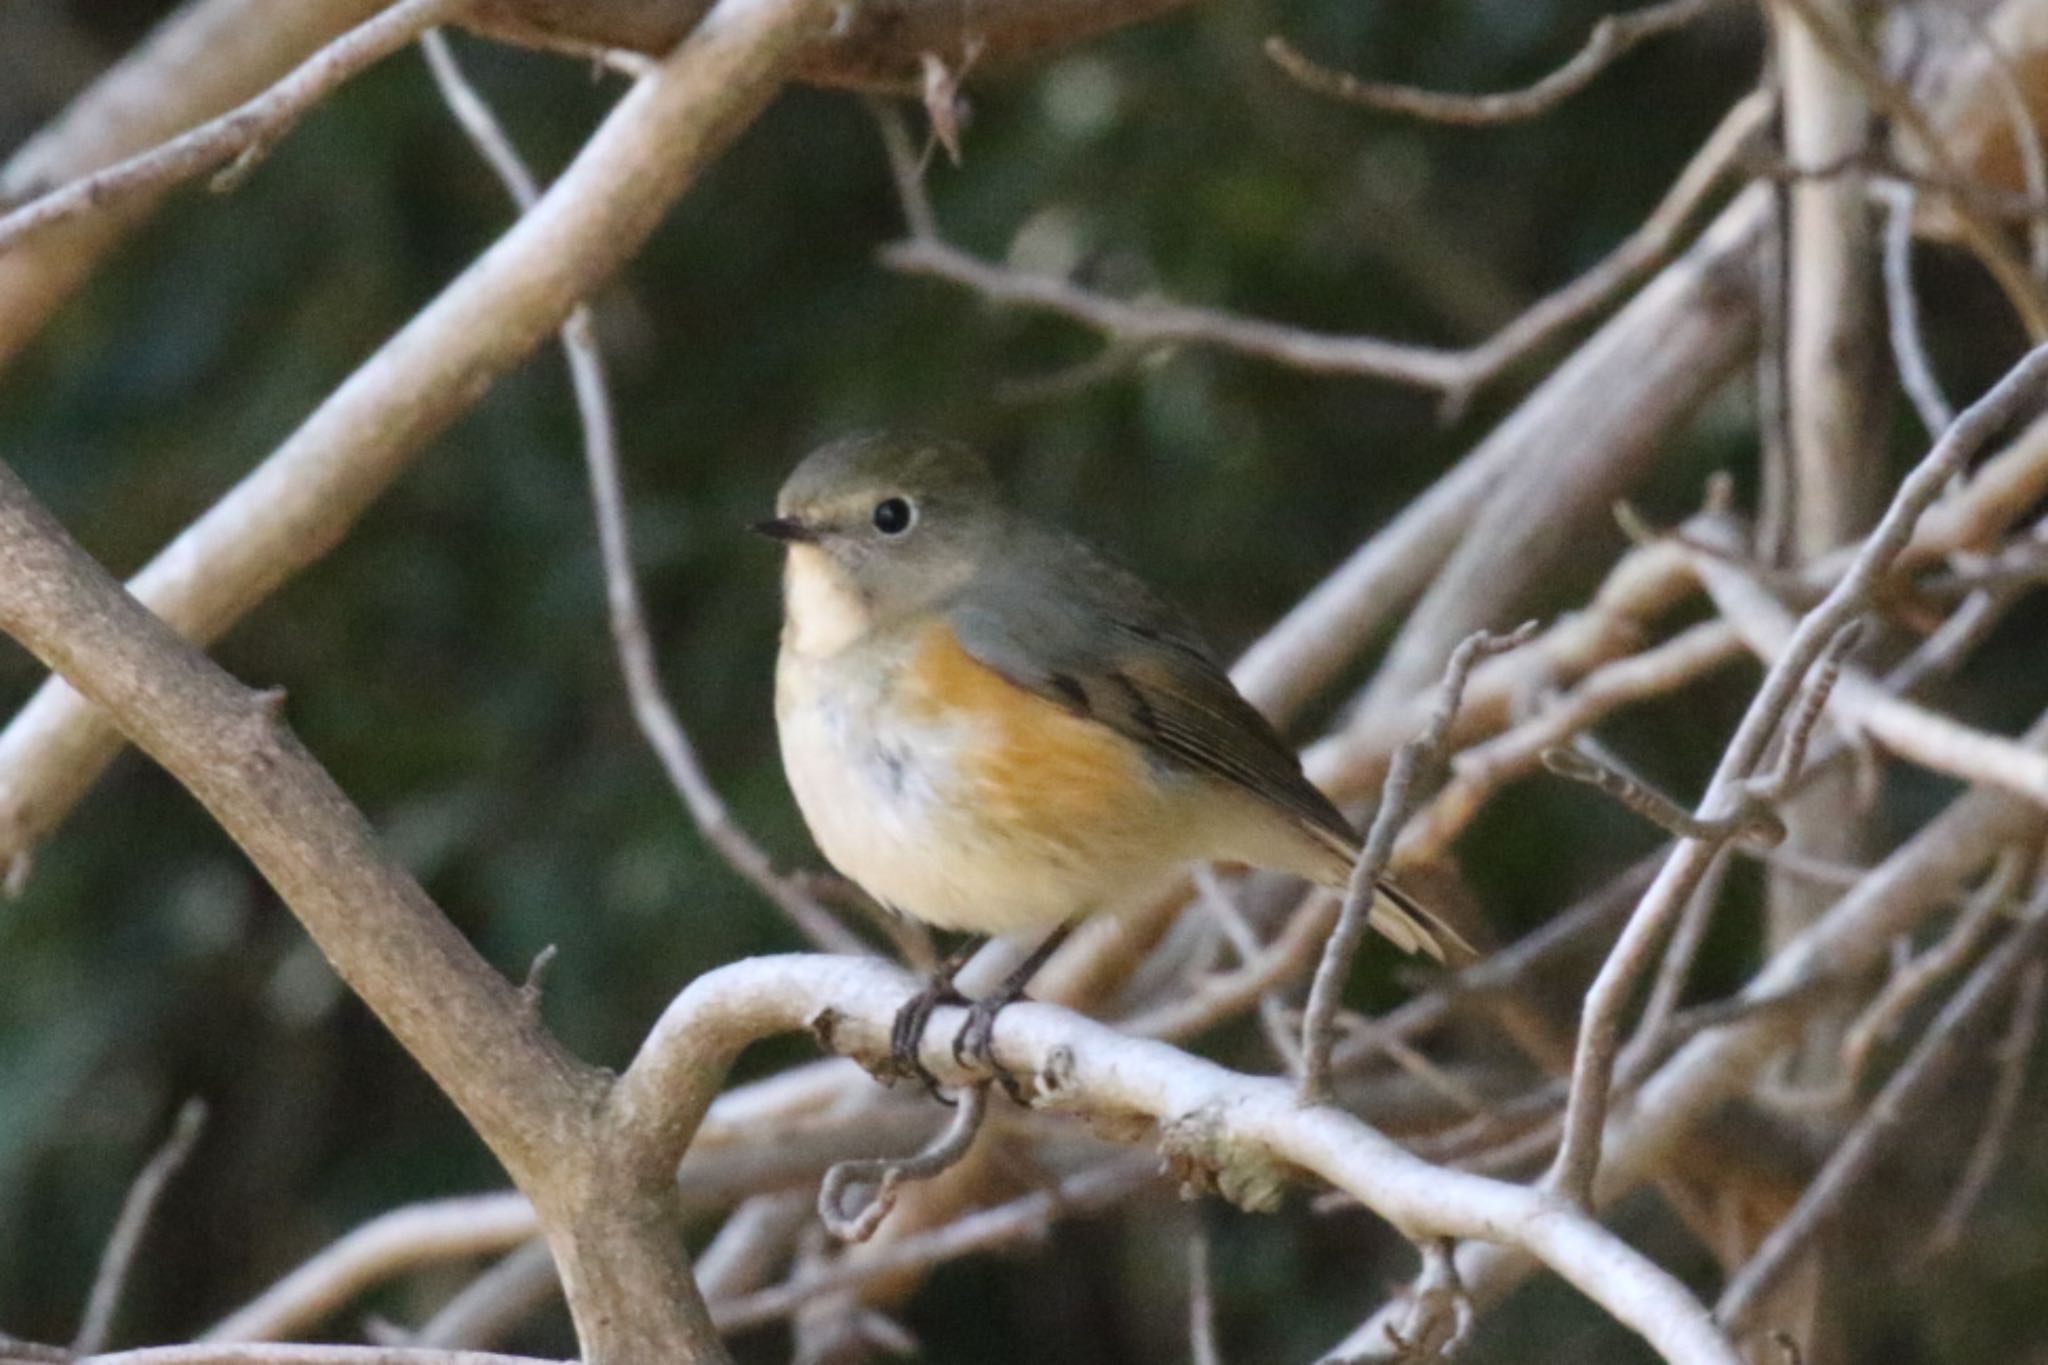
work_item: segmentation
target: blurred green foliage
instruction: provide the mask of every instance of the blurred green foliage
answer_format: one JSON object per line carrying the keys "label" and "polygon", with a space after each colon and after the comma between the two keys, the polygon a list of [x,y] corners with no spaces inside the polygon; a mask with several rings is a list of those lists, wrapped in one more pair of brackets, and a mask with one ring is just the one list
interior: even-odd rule
{"label": "blurred green foliage", "polygon": [[[787,94],[690,196],[600,306],[622,422],[638,556],[674,698],[736,813],[785,862],[814,861],[776,765],[768,692],[776,617],[774,555],[741,532],[809,444],[852,428],[919,424],[983,442],[1025,502],[1107,543],[1182,599],[1227,650],[1239,647],[1486,430],[1541,369],[1532,366],[1446,431],[1427,396],[1196,352],[1150,361],[1088,387],[1040,384],[1097,354],[1098,340],[1060,324],[993,313],[949,287],[891,276],[872,257],[900,226],[872,121],[854,98],[805,90]],[[1288,85],[1258,55],[1272,31],[1347,69],[1454,89],[1526,82],[1569,53],[1601,10],[1585,0],[1243,0],[1209,6],[976,86],[964,168],[935,167],[932,188],[947,232],[987,256],[1026,250],[1116,293],[1148,290],[1307,324],[1450,344],[1474,341],[1594,259],[1636,223],[1761,62],[1753,16],[1736,11],[1633,56],[1553,118],[1496,132],[1427,130],[1327,104]],[[780,920],[696,838],[626,714],[607,638],[576,423],[557,354],[541,353],[429,451],[336,552],[234,632],[217,653],[242,678],[289,688],[291,721],[485,954],[511,975],[554,943],[548,1018],[584,1056],[617,1065],[681,982],[732,957],[795,946]],[[146,1252],[120,1339],[173,1340],[192,1333],[357,1220],[405,1200],[496,1185],[495,1166],[445,1102],[338,983],[236,851],[169,779],[130,755],[43,852],[26,896],[0,908],[0,1327],[31,1338],[67,1338],[125,1185],[186,1095],[205,1096],[215,1118]],[[508,210],[409,53],[343,91],[231,198],[185,191],[0,380],[0,451],[107,564],[132,570],[238,478],[506,224]],[[1060,1233],[1060,1255],[948,1268],[910,1316],[937,1361],[1157,1361],[1182,1351],[1178,1211]],[[1224,1338],[1239,1361],[1301,1359],[1333,1340],[1406,1262],[1366,1218],[1257,1220],[1216,1212]],[[1872,1300],[1857,1319],[1884,1361],[2008,1360],[2048,1339],[2023,1304],[2048,1254],[2017,1211],[2048,1207],[2039,1145],[2023,1142],[1986,1240],[1951,1277],[1972,1289]],[[1504,925],[1527,926],[1649,844],[1648,834],[1586,792],[1543,782],[1503,803],[1467,843],[1470,873]],[[65,40],[64,81],[31,44],[0,51],[0,146],[19,141],[163,6],[11,0]],[[537,165],[561,166],[617,91],[576,64],[463,41],[461,52]],[[1624,1360],[1636,1349],[1553,1286],[1493,1319],[1483,1356]],[[1622,727],[1620,738],[1659,777],[1696,783],[1743,699],[1739,679]],[[1651,508],[1687,506],[1707,470],[1754,458],[1746,397],[1713,406],[1669,453]],[[1982,286],[1940,261],[1959,374],[1996,369]],[[2039,700],[1995,681],[2025,673],[2031,617],[2003,633],[1973,707],[2003,722]],[[1584,592],[1619,544],[1607,536],[1545,587],[1551,609]],[[0,666],[10,709],[38,679],[12,649]],[[1658,1249],[1699,1271],[1703,1254],[1667,1231]],[[397,1292],[372,1307],[402,1317],[422,1306]],[[522,1344],[562,1350],[559,1322]],[[1911,1177],[1937,1198],[1942,1170]]]}

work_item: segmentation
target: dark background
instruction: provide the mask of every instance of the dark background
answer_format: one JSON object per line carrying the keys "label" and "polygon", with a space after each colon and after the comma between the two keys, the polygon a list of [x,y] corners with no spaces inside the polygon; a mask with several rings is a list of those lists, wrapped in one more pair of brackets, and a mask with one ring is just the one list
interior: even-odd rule
{"label": "dark background", "polygon": [[[810,444],[854,428],[916,424],[985,444],[1020,497],[1140,564],[1234,652],[1486,430],[1543,367],[1528,366],[1443,430],[1429,396],[1195,351],[1150,360],[1088,387],[1040,383],[1097,354],[1098,340],[1062,324],[993,313],[951,287],[891,276],[873,256],[901,227],[872,120],[845,94],[788,93],[691,194],[602,303],[643,577],[674,699],[737,814],[783,862],[816,863],[776,764],[770,710],[776,557],[742,531]],[[1358,72],[1461,90],[1522,83],[1564,58],[1602,11],[1590,3],[1236,0],[975,83],[964,168],[936,167],[932,190],[947,233],[980,254],[1049,253],[1112,293],[1146,290],[1305,324],[1451,345],[1475,341],[1592,261],[1638,221],[1762,61],[1755,16],[1740,7],[1632,56],[1553,117],[1501,131],[1433,130],[1330,105],[1287,84],[1258,54],[1270,32]],[[511,975],[556,943],[547,1016],[581,1054],[618,1065],[683,981],[736,956],[796,946],[779,918],[698,840],[628,718],[610,649],[576,423],[558,353],[545,350],[427,452],[339,549],[230,635],[218,656],[245,680],[288,687],[292,723],[488,957]],[[325,965],[238,853],[172,781],[130,754],[42,853],[26,896],[0,907],[0,1327],[25,1337],[67,1339],[126,1184],[186,1096],[204,1096],[214,1118],[145,1252],[119,1339],[186,1338],[352,1224],[399,1202],[500,1184],[487,1152]],[[408,52],[345,89],[230,198],[183,191],[0,380],[0,451],[110,567],[131,571],[265,455],[327,392],[505,226],[507,207]],[[1123,1222],[1063,1230],[1052,1254],[949,1268],[909,1316],[936,1361],[1178,1359],[1185,1213],[1162,1205]],[[2033,1113],[1971,1248],[1939,1273],[1878,1278],[1852,1315],[1872,1361],[2014,1360],[2048,1342],[2028,1304],[2048,1269],[2031,1221],[2048,1189]],[[1299,1359],[1339,1337],[1407,1263],[1370,1219],[1256,1219],[1215,1209],[1225,1346],[1237,1361]],[[1501,924],[1526,926],[1649,845],[1651,835],[1581,791],[1541,781],[1509,797],[1466,843],[1467,868]],[[0,0],[0,147],[20,141],[163,11],[144,0]],[[537,166],[560,167],[621,87],[576,64],[458,39],[458,47]],[[1696,783],[1754,675],[1744,672],[1615,731],[1659,777]],[[1939,256],[1922,271],[1945,365],[1957,383],[2003,366],[2011,338],[1975,273]],[[1740,384],[1669,448],[1650,510],[1679,512],[1714,467],[1751,474],[1754,416]],[[1485,1359],[1635,1351],[1552,1285],[1497,1316]],[[2034,694],[2004,700],[2044,622],[2024,613],[2003,631],[1959,708],[2004,725]],[[1550,608],[1582,595],[1621,543],[1609,534],[1544,588]],[[1642,1201],[1630,1229],[1697,1274],[1705,1256]],[[39,674],[15,649],[0,657],[0,702],[25,699]],[[432,1279],[372,1306],[411,1321],[448,1285]],[[1901,1179],[1939,1189],[1952,1160],[1934,1143]],[[519,1345],[565,1350],[565,1327],[550,1320]],[[750,1337],[755,1359],[782,1359],[782,1337]],[[1730,942],[1716,968],[1738,972],[1752,947]],[[1934,789],[1902,783],[1901,808],[1919,809]]]}

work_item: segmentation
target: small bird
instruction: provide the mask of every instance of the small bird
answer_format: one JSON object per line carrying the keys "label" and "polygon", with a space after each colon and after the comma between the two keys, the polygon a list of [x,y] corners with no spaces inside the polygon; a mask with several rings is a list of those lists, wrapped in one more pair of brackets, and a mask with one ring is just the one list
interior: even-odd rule
{"label": "small bird", "polygon": [[[990,1026],[1082,917],[1140,905],[1184,864],[1212,859],[1280,870],[1331,888],[1346,887],[1359,849],[1353,828],[1303,773],[1297,756],[1241,694],[1184,616],[1090,546],[1007,506],[981,456],[960,443],[874,434],[842,440],[811,453],[783,484],[773,517],[754,529],[786,544],[785,617],[775,684],[781,757],[798,804],[825,858],[886,907],[934,926],[986,936],[1050,932],[995,992],[974,1003],[953,1053],[989,1065]],[[1401,948],[1437,957],[1464,945],[1454,931],[1385,881],[1370,910],[1370,924]],[[952,987],[963,949],[898,1014],[892,1046],[899,1067],[931,1078],[917,1058],[925,1023],[940,1003],[966,1003]]]}

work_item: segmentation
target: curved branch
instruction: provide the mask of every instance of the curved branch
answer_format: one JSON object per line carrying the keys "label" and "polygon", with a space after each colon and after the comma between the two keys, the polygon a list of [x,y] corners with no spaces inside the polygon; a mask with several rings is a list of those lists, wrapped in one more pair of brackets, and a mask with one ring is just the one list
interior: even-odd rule
{"label": "curved branch", "polygon": [[912,193],[902,195],[914,235],[882,250],[883,264],[901,272],[941,279],[973,290],[995,304],[1052,313],[1102,333],[1118,346],[1138,349],[1183,344],[1208,345],[1314,373],[1362,375],[1440,392],[1445,419],[1456,418],[1476,393],[1558,335],[1606,307],[1678,248],[1686,227],[1738,162],[1743,149],[1767,121],[1771,100],[1759,90],[1733,106],[1643,223],[1583,274],[1539,299],[1488,338],[1466,349],[1448,349],[1317,331],[1211,309],[1160,301],[1131,301],[1098,294],[1063,280],[987,263],[920,227],[920,202]]}
{"label": "curved branch", "polygon": [[1518,90],[1472,95],[1446,93],[1413,87],[1369,82],[1315,63],[1281,37],[1268,38],[1265,54],[1294,81],[1321,95],[1381,111],[1441,123],[1484,127],[1542,116],[1586,88],[1611,65],[1646,40],[1686,27],[1724,0],[1667,0],[1660,4],[1602,18],[1574,57],[1531,85]]}
{"label": "curved branch", "polygon": [[[1241,1075],[1158,1042],[1134,1039],[1057,1007],[1022,1003],[1000,1014],[994,1030],[995,1057],[1007,1069],[1036,1078],[1041,1107],[1105,1118],[1150,1119],[1170,1157],[1245,1198],[1273,1197],[1291,1168],[1304,1170],[1346,1191],[1415,1239],[1448,1236],[1498,1242],[1537,1256],[1675,1362],[1735,1363],[1738,1358],[1682,1285],[1598,1224],[1545,1192],[1431,1166],[1341,1110],[1302,1107],[1286,1081]],[[672,1166],[710,1105],[729,1064],[753,1041],[779,1033],[809,1029],[835,1052],[877,1063],[888,1054],[891,1021],[914,987],[902,972],[879,963],[809,955],[749,959],[706,973],[670,1005],[611,1095],[610,1112],[642,1169]],[[936,1019],[924,1060],[944,1081],[963,1084],[980,1079],[952,1059],[942,1040],[952,1036],[947,1020]]]}
{"label": "curved branch", "polygon": [[370,1286],[421,1264],[504,1252],[538,1235],[539,1225],[531,1203],[522,1195],[509,1192],[438,1200],[395,1210],[366,1222],[297,1267],[260,1296],[207,1330],[199,1339],[206,1342],[246,1342],[271,1340],[314,1324],[339,1310]]}

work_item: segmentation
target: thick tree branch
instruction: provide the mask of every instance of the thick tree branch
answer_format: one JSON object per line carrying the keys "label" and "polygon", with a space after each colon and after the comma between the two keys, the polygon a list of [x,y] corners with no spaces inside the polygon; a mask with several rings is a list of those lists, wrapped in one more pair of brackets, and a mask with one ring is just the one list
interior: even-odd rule
{"label": "thick tree branch", "polygon": [[1756,297],[1751,268],[1768,209],[1763,190],[1751,188],[1729,205],[1687,254],[1661,274],[1563,364],[1468,460],[1479,461],[1495,446],[1518,447],[1525,456],[1509,464],[1468,532],[1457,542],[1395,641],[1365,696],[1366,714],[1406,705],[1429,689],[1457,644],[1474,630],[1500,627],[1523,609],[1525,597],[1564,556],[1582,551],[1589,528],[1605,524],[1610,508],[1655,467],[1667,434],[1709,397],[1749,353],[1755,333]]}
{"label": "thick tree branch", "polygon": [[[188,638],[204,643],[216,638],[289,578],[332,548],[365,509],[443,428],[475,404],[495,381],[562,325],[572,308],[630,258],[700,171],[773,95],[796,50],[827,16],[828,0],[727,0],[658,71],[625,96],[537,206],[346,381],[262,464],[142,570],[130,585],[141,601]],[[0,861],[18,858],[52,830],[119,750],[118,734],[64,683],[52,679],[0,735]]]}

